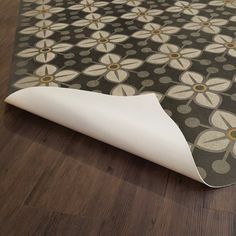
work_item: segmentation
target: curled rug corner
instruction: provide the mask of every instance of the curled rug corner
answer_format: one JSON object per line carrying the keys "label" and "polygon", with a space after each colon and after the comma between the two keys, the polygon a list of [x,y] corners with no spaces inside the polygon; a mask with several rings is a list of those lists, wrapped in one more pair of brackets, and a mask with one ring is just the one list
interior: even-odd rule
{"label": "curled rug corner", "polygon": [[67,1],[45,0],[21,0],[9,92],[6,102],[122,149],[164,166],[212,187],[227,186],[236,182],[236,77],[235,4],[231,1],[207,1],[200,0],[188,1],[154,0],[150,1],[132,0],[92,1],[88,4],[81,0]]}
{"label": "curled rug corner", "polygon": [[33,87],[18,91],[8,96],[5,101],[10,104],[47,119],[69,128],[87,135],[116,147],[134,154],[157,164],[161,165],[209,186],[202,178],[199,173],[193,158],[188,144],[179,128],[171,118],[166,113],[161,106],[155,94],[150,94],[130,97],[112,96],[91,92],[79,90],[58,88]]}

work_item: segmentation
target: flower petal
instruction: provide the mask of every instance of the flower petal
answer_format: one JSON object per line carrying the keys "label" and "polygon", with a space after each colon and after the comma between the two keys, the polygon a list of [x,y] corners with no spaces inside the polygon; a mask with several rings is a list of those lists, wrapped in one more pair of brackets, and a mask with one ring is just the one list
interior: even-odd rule
{"label": "flower petal", "polygon": [[211,117],[210,122],[211,120],[212,125],[216,127],[221,129],[226,130],[232,127],[236,127],[236,116],[234,114],[221,110],[216,110]]}
{"label": "flower petal", "polygon": [[228,54],[233,57],[236,57],[236,49],[229,49]]}
{"label": "flower petal", "polygon": [[209,44],[205,49],[205,51],[213,53],[224,53],[222,52],[226,51],[226,47],[225,46],[221,44],[213,43],[214,44]]}
{"label": "flower petal", "polygon": [[135,69],[139,67],[143,64],[143,61],[138,59],[126,59],[122,61],[121,62],[120,64],[123,69],[130,70]]}
{"label": "flower petal", "polygon": [[28,76],[24,78],[19,80],[16,82],[14,84],[15,87],[23,89],[24,88],[36,86],[38,86],[39,82],[39,78],[35,76]]}
{"label": "flower petal", "polygon": [[173,68],[179,70],[187,70],[191,65],[191,61],[187,59],[183,58],[178,58],[180,59],[174,59],[169,62],[169,65]]}
{"label": "flower petal", "polygon": [[107,70],[106,66],[102,65],[93,65],[89,67],[84,70],[83,73],[90,76],[99,76],[105,73]]}
{"label": "flower petal", "polygon": [[188,99],[193,96],[194,92],[191,88],[190,86],[180,85],[175,85],[171,87],[167,92],[167,96],[168,96],[175,99],[182,100]]}
{"label": "flower petal", "polygon": [[187,49],[183,49],[180,51],[181,55],[185,58],[194,58],[198,57],[201,53],[201,50],[193,48],[185,48]]}
{"label": "flower petal", "polygon": [[73,45],[66,43],[60,43],[58,44],[57,44],[52,47],[54,52],[63,52],[68,50],[72,48]]}
{"label": "flower petal", "polygon": [[220,96],[217,94],[210,92],[205,92],[203,93],[197,93],[197,94],[194,99],[195,103],[196,103],[201,106],[213,109],[214,108],[215,108],[220,104],[221,100]]}
{"label": "flower petal", "polygon": [[124,41],[128,39],[128,36],[120,34],[115,34],[117,35],[113,35],[109,37],[110,42],[115,43],[123,42]]}
{"label": "flower petal", "polygon": [[105,75],[105,77],[106,79],[113,82],[117,83],[121,83],[122,82],[128,78],[128,72],[127,72],[123,70],[119,69],[120,70],[110,71]]}
{"label": "flower petal", "polygon": [[139,38],[147,38],[151,36],[152,35],[149,31],[145,30],[140,30],[142,31],[138,31],[132,34],[132,37]]}
{"label": "flower petal", "polygon": [[77,77],[79,73],[75,71],[71,70],[65,70],[61,71],[55,74],[55,80],[61,82],[67,82],[72,80],[76,77]]}
{"label": "flower petal", "polygon": [[206,83],[207,87],[208,86],[211,91],[224,91],[228,89],[231,85],[231,81],[229,80],[224,79],[220,78],[211,78],[213,79],[209,79]]}
{"label": "flower petal", "polygon": [[170,53],[178,52],[179,51],[179,47],[173,44],[163,44],[159,49],[160,52],[169,54]]}
{"label": "flower petal", "polygon": [[118,63],[121,59],[121,57],[119,55],[110,53],[105,55],[99,60],[104,64],[109,65],[114,63]]}
{"label": "flower petal", "polygon": [[96,46],[96,50],[102,52],[108,52],[112,51],[115,47],[116,46],[112,43],[108,43],[110,42],[106,43],[100,43]]}
{"label": "flower petal", "polygon": [[30,49],[26,49],[22,51],[21,51],[16,55],[20,57],[28,58],[32,57],[38,54],[39,52],[40,51],[36,48],[28,48]]}
{"label": "flower petal", "polygon": [[154,54],[150,56],[145,60],[148,62],[154,64],[164,64],[168,62],[169,61],[169,57],[165,54],[159,53],[155,53],[157,54]]}
{"label": "flower petal", "polygon": [[44,65],[40,67],[37,69],[36,68],[35,74],[40,77],[42,77],[46,75],[52,75],[57,71],[57,67],[56,66],[47,64],[48,65]]}
{"label": "flower petal", "polygon": [[95,46],[96,44],[97,46],[97,41],[94,39],[86,39],[81,41],[76,45],[83,48],[90,48]]}
{"label": "flower petal", "polygon": [[194,23],[186,23],[183,27],[184,29],[191,30],[199,30],[201,27],[202,26],[198,23],[192,22]]}
{"label": "flower petal", "polygon": [[196,146],[201,149],[212,152],[224,152],[230,142],[229,139],[227,139],[226,135],[222,132],[217,131],[213,130],[208,130],[201,132],[197,139]]}
{"label": "flower petal", "polygon": [[136,88],[132,86],[124,84],[120,84],[118,85],[112,89],[111,94],[117,96],[132,96],[136,94]]}
{"label": "flower petal", "polygon": [[195,84],[202,83],[203,79],[203,76],[200,74],[195,72],[189,71],[185,72],[184,72],[181,77],[181,81],[186,84],[191,85],[191,86]]}
{"label": "flower petal", "polygon": [[51,52],[47,52],[49,53],[41,53],[38,55],[37,55],[35,59],[37,59],[35,60],[42,63],[46,63],[49,62],[55,58],[56,57],[55,53]]}

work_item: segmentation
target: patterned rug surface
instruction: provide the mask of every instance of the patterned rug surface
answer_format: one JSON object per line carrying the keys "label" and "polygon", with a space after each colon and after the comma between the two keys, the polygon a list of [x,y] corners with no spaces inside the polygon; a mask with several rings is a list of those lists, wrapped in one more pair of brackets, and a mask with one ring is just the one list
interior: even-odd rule
{"label": "patterned rug surface", "polygon": [[9,93],[28,87],[39,86],[49,86],[87,90],[113,95],[128,96],[154,92],[169,116],[177,123],[189,144],[196,164],[201,175],[207,183],[215,185],[222,185],[235,182],[236,178],[236,52],[236,0],[216,0],[208,1],[198,0],[188,1],[156,0],[106,0],[102,1],[88,0],[22,0],[13,61],[13,70],[10,83]]}

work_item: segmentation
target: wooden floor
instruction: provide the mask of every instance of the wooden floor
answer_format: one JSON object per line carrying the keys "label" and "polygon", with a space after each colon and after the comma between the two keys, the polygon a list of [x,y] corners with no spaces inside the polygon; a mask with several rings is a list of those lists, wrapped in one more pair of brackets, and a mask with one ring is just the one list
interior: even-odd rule
{"label": "wooden floor", "polygon": [[17,0],[0,0],[0,93],[1,105],[0,112],[1,116],[0,133],[0,235],[6,236],[11,235],[70,235],[108,235],[134,235],[193,236],[197,235],[212,236],[221,236],[236,235],[236,186],[215,190],[211,189],[178,174],[105,144],[8,105],[3,102],[6,95],[9,76],[18,2]]}

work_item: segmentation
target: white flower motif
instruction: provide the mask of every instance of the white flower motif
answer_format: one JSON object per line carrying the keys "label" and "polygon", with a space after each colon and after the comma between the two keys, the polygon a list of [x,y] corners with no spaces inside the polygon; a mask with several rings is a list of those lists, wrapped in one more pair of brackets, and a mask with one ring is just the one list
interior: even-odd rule
{"label": "white flower motif", "polygon": [[231,16],[229,20],[235,22],[236,22],[236,16],[232,16],[232,18]]}
{"label": "white flower motif", "polygon": [[90,13],[94,12],[98,10],[98,8],[105,6],[109,4],[108,2],[100,1],[96,1],[96,2],[93,0],[83,0],[79,3],[81,4],[73,5],[70,7],[68,8],[71,10],[82,10],[84,12]]}
{"label": "white flower motif", "polygon": [[186,1],[179,1],[175,2],[174,6],[170,7],[165,10],[168,12],[179,12],[183,13],[187,15],[195,15],[199,13],[199,9],[206,7],[206,4],[198,3],[190,3]]}
{"label": "white flower motif", "polygon": [[51,0],[24,0],[24,2],[31,3],[35,3],[40,5],[49,3]]}
{"label": "white flower motif", "polygon": [[111,91],[111,95],[118,96],[133,96],[135,95],[137,91],[135,87],[125,84],[119,84],[115,86]]}
{"label": "white flower motif", "polygon": [[143,7],[133,7],[130,13],[126,13],[121,16],[121,18],[128,19],[136,19],[141,22],[150,22],[155,19],[154,18],[154,17],[159,15],[163,13],[163,11],[162,10],[154,9],[147,9]]}
{"label": "white flower motif", "polygon": [[216,18],[218,19],[210,19],[206,17],[202,16],[194,16],[191,20],[193,21],[184,25],[183,28],[189,30],[200,30],[206,33],[215,34],[219,33],[221,30],[220,26],[226,25],[228,21],[224,19]]}
{"label": "white flower motif", "polygon": [[107,80],[117,83],[120,83],[127,79],[129,75],[128,71],[131,70],[135,69],[139,67],[143,64],[143,61],[133,58],[126,59],[122,59],[119,55],[115,54],[107,54],[103,56],[102,56],[100,60],[100,64],[90,66],[83,71],[84,74],[91,76],[99,76],[104,75]]}
{"label": "white flower motif", "polygon": [[222,110],[217,110],[212,114],[210,118],[210,122],[212,126],[212,128],[206,130],[199,134],[199,135],[196,141],[196,144],[198,148],[211,152],[217,152],[215,153],[222,152],[227,150],[231,151],[232,155],[236,158],[236,115]]}
{"label": "white flower motif", "polygon": [[52,21],[48,20],[43,20],[36,23],[35,26],[29,27],[24,29],[19,32],[22,34],[27,34],[25,35],[35,34],[36,37],[41,38],[47,38],[54,34],[54,32],[61,30],[67,27],[68,25],[69,24],[61,23],[53,23]]}
{"label": "white flower motif", "polygon": [[219,35],[221,34],[217,35],[212,39],[217,43],[209,44],[205,49],[205,51],[213,53],[224,53],[226,50],[228,54],[233,57],[236,57],[236,40],[229,36],[225,35]]}
{"label": "white flower motif", "polygon": [[231,86],[231,82],[228,80],[220,78],[213,78],[206,80],[202,75],[195,72],[188,71],[184,73],[183,73],[180,79],[182,83],[183,84],[177,85],[175,85],[168,90],[166,95],[172,98],[180,100],[184,100],[193,99],[194,102],[198,105],[203,107],[210,108],[212,109],[217,107],[221,102],[221,98],[219,94],[216,93],[221,92],[222,92],[226,90]]}
{"label": "white flower motif", "polygon": [[75,71],[71,70],[58,70],[57,67],[47,64],[40,67],[35,71],[33,75],[28,76],[21,79],[14,84],[14,86],[21,89],[29,87],[38,86],[51,86],[58,87],[62,84],[66,82],[68,82],[72,80],[79,75],[79,73]]}
{"label": "white flower motif", "polygon": [[66,51],[72,48],[73,45],[65,43],[56,43],[55,41],[48,39],[43,39],[35,44],[35,47],[26,49],[18,53],[17,56],[25,58],[30,58],[34,57],[36,61],[43,63],[46,63],[54,59],[55,58],[57,53],[65,52]]}
{"label": "white flower motif", "polygon": [[134,37],[143,39],[148,38],[155,42],[163,43],[167,42],[170,38],[170,35],[177,33],[180,29],[179,27],[167,26],[162,26],[158,24],[154,23],[148,23],[144,25],[143,30],[138,31],[131,35]]}
{"label": "white flower motif", "polygon": [[104,52],[108,52],[112,51],[115,47],[115,44],[118,43],[122,42],[128,39],[128,36],[120,34],[112,35],[108,32],[104,31],[97,31],[91,35],[91,38],[80,41],[77,45],[78,46],[84,48],[92,48],[94,47],[97,51]]}
{"label": "white flower motif", "polygon": [[154,54],[147,58],[146,61],[153,64],[169,64],[169,66],[175,69],[180,70],[184,70],[188,69],[191,65],[191,59],[198,57],[201,53],[201,50],[196,49],[192,48],[181,49],[177,46],[172,44],[163,44],[159,49],[160,52]]}
{"label": "white flower motif", "polygon": [[209,5],[214,6],[224,6],[226,7],[235,9],[236,7],[236,0],[212,0],[214,1],[210,1],[209,4]]}
{"label": "white flower motif", "polygon": [[112,3],[115,4],[125,4],[129,6],[135,6],[133,7],[138,6],[145,0],[113,0]]}
{"label": "white flower motif", "polygon": [[110,16],[103,16],[99,14],[95,13],[90,14],[86,15],[85,19],[79,20],[72,23],[73,26],[82,27],[88,27],[90,29],[95,30],[99,30],[105,27],[106,23],[112,22],[116,20],[117,18],[118,17]]}
{"label": "white flower motif", "polygon": [[65,10],[64,8],[60,7],[54,7],[47,5],[41,5],[37,7],[36,6],[35,10],[28,11],[24,13],[23,12],[23,16],[30,17],[34,17],[38,19],[46,19],[50,18],[53,14],[61,12]]}

